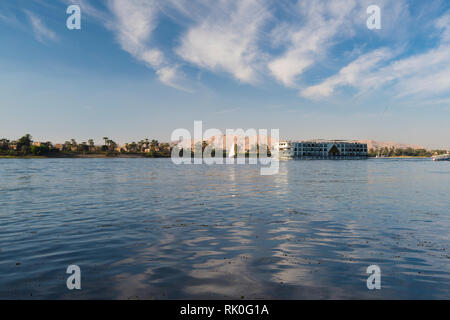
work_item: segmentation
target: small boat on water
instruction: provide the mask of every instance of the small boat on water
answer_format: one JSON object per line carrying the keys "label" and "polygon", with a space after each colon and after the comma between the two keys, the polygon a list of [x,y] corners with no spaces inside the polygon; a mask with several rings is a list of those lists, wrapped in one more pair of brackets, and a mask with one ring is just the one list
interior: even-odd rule
{"label": "small boat on water", "polygon": [[433,156],[432,159],[434,161],[450,161],[450,153],[447,153],[449,154],[439,155]]}

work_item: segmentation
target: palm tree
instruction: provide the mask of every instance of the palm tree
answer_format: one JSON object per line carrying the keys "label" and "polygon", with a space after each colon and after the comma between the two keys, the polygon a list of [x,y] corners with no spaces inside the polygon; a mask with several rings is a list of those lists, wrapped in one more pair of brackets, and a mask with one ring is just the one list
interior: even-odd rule
{"label": "palm tree", "polygon": [[67,151],[70,150],[71,150],[71,142],[67,141],[65,141],[63,148],[63,150]]}
{"label": "palm tree", "polygon": [[156,140],[152,140],[150,144],[150,148],[152,152],[153,152],[157,151],[158,145],[159,147],[159,142]]}
{"label": "palm tree", "polygon": [[84,155],[89,149],[88,144],[86,142],[82,142],[78,147],[79,151],[83,152]]}
{"label": "palm tree", "polygon": [[130,152],[136,152],[137,144],[135,142],[131,142],[128,146]]}
{"label": "palm tree", "polygon": [[89,151],[90,151],[92,152],[95,148],[94,140],[93,139],[89,139],[88,141]]}
{"label": "palm tree", "polygon": [[103,137],[103,139],[105,142],[105,146],[109,145],[108,144],[108,142],[109,138],[107,137]]}
{"label": "palm tree", "polygon": [[117,146],[117,142],[116,144],[113,140],[107,140],[107,144],[108,148],[110,151],[114,151]]}
{"label": "palm tree", "polygon": [[0,140],[0,149],[4,150],[8,150],[9,148],[9,142],[11,142],[7,139],[4,138]]}
{"label": "palm tree", "polygon": [[171,150],[170,145],[169,143],[161,143],[159,146],[159,151],[161,155],[165,156],[169,156],[171,154]]}
{"label": "palm tree", "polygon": [[24,135],[26,136],[21,137],[18,141],[18,143],[17,148],[20,149],[23,147],[29,148],[31,146],[32,142],[32,136],[29,134]]}

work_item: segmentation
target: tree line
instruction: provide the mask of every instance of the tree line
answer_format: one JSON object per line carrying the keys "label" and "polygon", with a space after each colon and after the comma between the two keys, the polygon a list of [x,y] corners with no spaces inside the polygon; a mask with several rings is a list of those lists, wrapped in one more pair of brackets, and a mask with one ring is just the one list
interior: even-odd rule
{"label": "tree line", "polygon": [[369,157],[374,157],[378,156],[385,157],[400,157],[404,156],[409,157],[431,157],[435,155],[446,154],[448,150],[427,150],[422,148],[416,149],[410,147],[406,148],[385,147],[383,148],[371,148],[368,153]]}
{"label": "tree line", "polygon": [[140,154],[151,157],[170,157],[171,151],[171,146],[167,143],[161,143],[157,140],[144,139],[137,142],[130,142],[120,147],[116,142],[106,137],[103,138],[104,142],[102,145],[95,145],[94,140],[90,139],[86,142],[78,143],[74,138],[61,144],[54,144],[50,141],[44,142],[34,143],[30,134],[27,134],[17,140],[11,141],[5,138],[0,139],[0,155],[7,156],[23,156],[34,155],[38,156],[79,155],[94,155],[99,154],[112,156],[122,154]]}
{"label": "tree line", "polygon": [[[90,139],[85,142],[78,143],[74,138],[61,144],[54,144],[50,141],[37,143],[34,143],[30,134],[27,134],[17,140],[11,141],[5,138],[0,139],[0,156],[26,156],[30,155],[41,156],[100,155],[113,156],[123,154],[127,154],[131,155],[136,154],[149,157],[170,157],[174,146],[172,146],[168,143],[161,143],[157,140],[143,139],[137,142],[131,142],[120,146],[114,141],[107,137],[103,137],[103,145],[95,145],[94,140]],[[415,157],[430,157],[435,155],[446,154],[448,150],[437,150],[415,149],[410,147],[406,148],[385,147],[383,148],[371,148],[368,153],[369,157],[400,157],[404,156]],[[234,155],[243,152],[248,158],[249,154],[260,154],[260,145],[252,146],[246,150],[242,150],[242,146],[234,145]],[[197,142],[190,151],[194,157],[194,149],[203,152],[208,145],[207,141]],[[224,156],[226,158],[226,150],[222,150]],[[211,155],[215,157],[215,150],[213,150]],[[183,150],[177,150],[182,156]],[[270,157],[270,147],[267,152]],[[265,145],[263,150],[267,150]]]}
{"label": "tree line", "polygon": [[[173,151],[178,152],[181,157],[184,152],[189,152],[193,158],[197,154],[202,154],[209,145],[207,141],[198,142],[185,149],[176,144],[172,145],[168,143],[161,143],[157,140],[143,139],[137,142],[131,142],[120,146],[114,141],[107,137],[103,137],[103,145],[95,145],[94,140],[90,139],[85,142],[78,143],[75,139],[71,139],[61,144],[53,144],[51,141],[35,143],[29,133],[17,140],[11,141],[5,138],[0,139],[0,156],[55,156],[96,155],[117,156],[122,154],[135,155],[139,155],[147,157],[170,157]],[[246,158],[251,155],[255,155],[259,156],[260,150],[264,150],[267,156],[271,156],[270,148],[265,144],[248,146],[248,148],[235,144],[233,148],[235,158],[240,154],[244,154]],[[223,150],[213,147],[210,152],[212,157],[215,157],[216,152],[223,153],[223,157],[227,157],[229,150]]]}

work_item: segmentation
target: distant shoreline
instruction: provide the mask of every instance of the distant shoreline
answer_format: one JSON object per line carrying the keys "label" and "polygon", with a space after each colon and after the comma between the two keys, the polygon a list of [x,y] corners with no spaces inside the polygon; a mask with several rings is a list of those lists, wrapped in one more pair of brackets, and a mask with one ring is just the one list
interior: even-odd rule
{"label": "distant shoreline", "polygon": [[[57,144],[53,145],[51,141],[43,142],[33,142],[31,134],[27,134],[15,141],[11,141],[5,138],[0,139],[0,158],[15,159],[76,158],[112,159],[123,158],[170,158],[174,150],[176,153],[179,148],[181,152],[189,151],[179,147],[177,143],[161,143],[156,140],[145,139],[141,140],[137,143],[133,142],[120,146],[111,139],[104,137],[104,145],[95,145],[94,140],[89,138],[88,142],[77,143],[74,138],[62,144]],[[437,150],[415,149],[411,147],[404,148],[388,147],[386,146],[381,148],[377,147],[368,149],[367,143],[361,143],[354,141],[348,142],[354,147],[353,151],[338,150],[336,143],[343,142],[343,140],[335,141],[328,141],[333,144],[327,155],[324,154],[329,148],[322,150],[312,141],[310,146],[314,146],[309,151],[316,150],[310,156],[319,155],[326,158],[330,155],[331,149],[333,155],[338,155],[339,158],[358,156],[373,158],[377,156],[384,158],[400,159],[403,158],[415,158],[420,159],[448,153],[448,150]],[[250,145],[239,146],[234,143],[234,155],[244,152],[247,159],[251,155],[260,154],[260,147],[264,147],[257,141],[256,145]],[[217,149],[216,145],[210,141],[203,140],[192,145],[190,149],[192,156],[199,151],[204,152],[209,145],[213,148],[208,151],[214,158],[216,150],[220,152],[221,148]],[[224,150],[224,158],[229,156],[229,152],[233,150]],[[270,147],[266,154],[270,156]],[[359,143],[359,148],[354,146]],[[304,157],[308,158],[305,153],[303,153]],[[371,141],[372,145],[376,142]]]}
{"label": "distant shoreline", "polygon": [[368,157],[371,159],[402,159],[413,158],[426,159],[430,159],[433,157],[425,156],[393,156],[389,157],[379,157],[381,158],[373,157]]}
{"label": "distant shoreline", "polygon": [[[59,154],[55,155],[39,155],[41,156],[34,155],[18,156],[4,155],[0,155],[0,159],[166,159],[171,158],[166,156],[151,156],[144,154],[121,154],[113,155],[91,154],[84,155],[80,154]],[[431,157],[423,156],[404,156],[384,157],[378,158],[369,156],[368,159],[431,159]]]}
{"label": "distant shoreline", "polygon": [[146,158],[150,159],[155,158],[170,158],[168,157],[164,157],[160,156],[156,157],[143,154],[121,154],[113,155],[91,154],[84,155],[80,154],[60,154],[56,155],[39,155],[41,156],[34,155],[18,156],[4,155],[0,155],[0,159],[106,159],[129,158]]}

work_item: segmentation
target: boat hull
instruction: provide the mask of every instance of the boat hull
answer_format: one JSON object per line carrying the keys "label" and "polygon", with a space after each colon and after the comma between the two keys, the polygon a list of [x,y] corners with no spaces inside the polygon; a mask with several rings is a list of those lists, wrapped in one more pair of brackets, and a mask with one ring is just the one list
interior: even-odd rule
{"label": "boat hull", "polygon": [[431,159],[434,161],[450,161],[450,154],[446,154],[446,155],[435,156]]}

